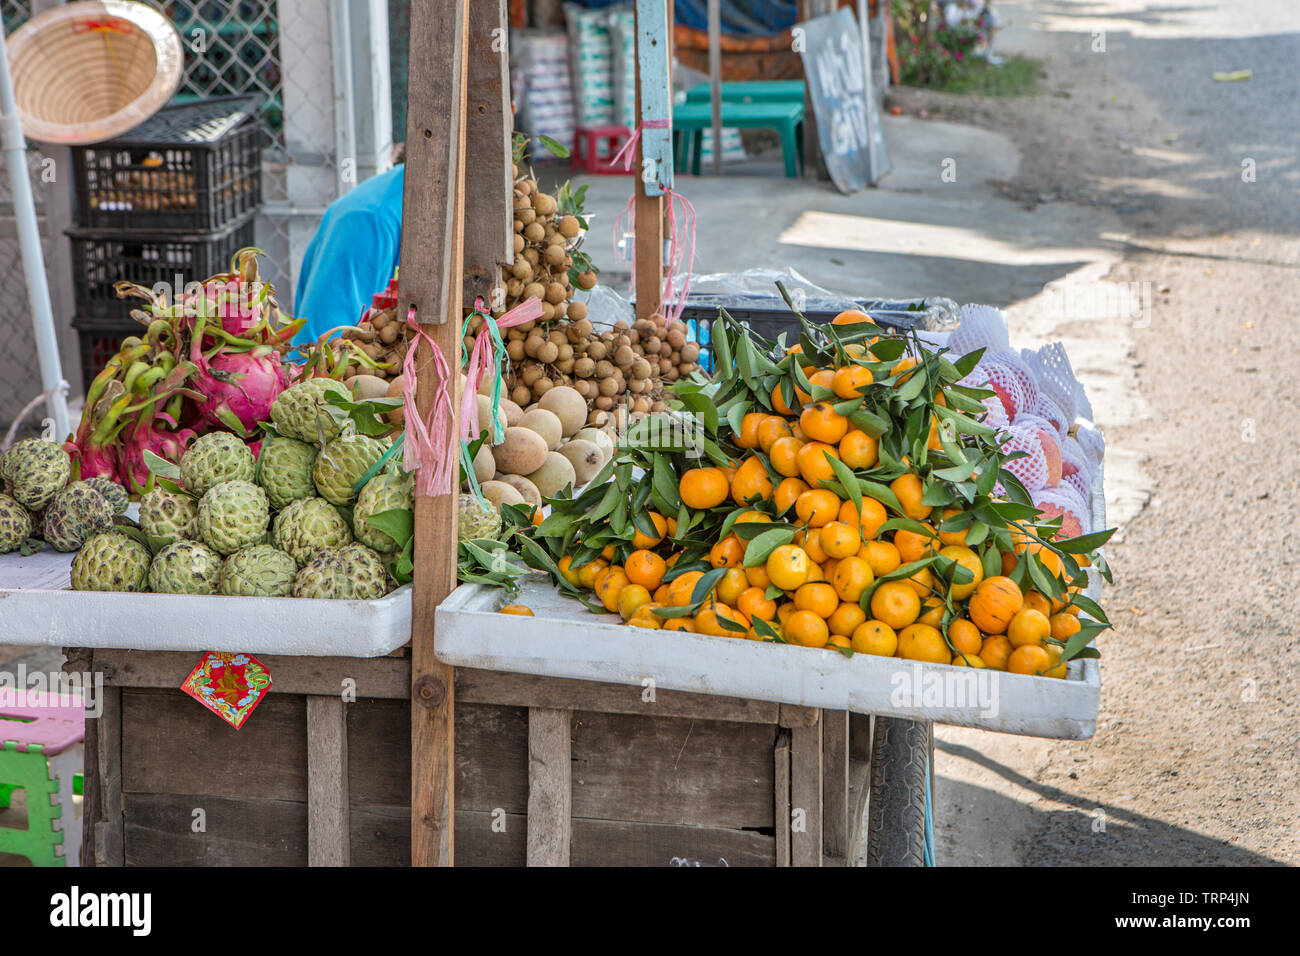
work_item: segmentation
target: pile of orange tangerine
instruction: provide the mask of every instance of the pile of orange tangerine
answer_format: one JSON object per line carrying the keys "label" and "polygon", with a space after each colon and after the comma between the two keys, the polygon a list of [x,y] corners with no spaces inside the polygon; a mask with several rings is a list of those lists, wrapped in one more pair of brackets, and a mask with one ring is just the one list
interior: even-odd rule
{"label": "pile of orange tangerine", "polygon": [[[629,626],[761,640],[774,631],[787,644],[1063,678],[1062,644],[1080,630],[1079,607],[1018,586],[1009,576],[1022,552],[1031,550],[1058,578],[1063,570],[1057,554],[1013,527],[1013,552],[1002,552],[1002,575],[985,577],[980,555],[965,545],[966,531],[939,531],[935,525],[960,513],[959,508],[938,509],[922,504],[924,485],[918,473],[904,473],[889,484],[906,517],[922,523],[926,534],[900,529],[881,531],[889,516],[880,501],[863,496],[860,508],[820,484],[836,477],[827,456],[838,458],[855,471],[877,465],[878,443],[831,406],[798,390],[801,411],[790,410],[777,387],[770,399],[778,414],[759,411],[746,414],[730,442],[740,449],[760,449],[782,479],[775,485],[763,463],[752,453],[727,466],[692,467],[679,476],[678,492],[690,510],[772,501],[777,514],[800,526],[791,543],[774,548],[762,563],[744,567],[748,543],[733,530],[711,547],[707,562],[724,573],[694,614],[663,617],[656,610],[688,607],[703,571],[691,570],[664,581],[683,552],[673,549],[676,520],[651,512],[656,537],[637,530],[630,555],[619,565],[613,545],[582,566],[573,568],[571,554],[558,561],[559,571],[570,584],[591,590],[608,611],[619,613]],[[879,583],[863,606],[862,596],[883,576],[936,552],[971,571],[973,581],[945,585],[927,566],[908,577]],[[828,387],[842,398],[857,397],[873,377],[859,365],[806,371],[810,384]],[[741,513],[734,523],[773,522],[771,515],[756,509]],[[945,610],[941,587],[960,612],[941,632]],[[906,356],[893,368],[896,375],[918,363]],[[929,445],[940,448],[932,427]]]}

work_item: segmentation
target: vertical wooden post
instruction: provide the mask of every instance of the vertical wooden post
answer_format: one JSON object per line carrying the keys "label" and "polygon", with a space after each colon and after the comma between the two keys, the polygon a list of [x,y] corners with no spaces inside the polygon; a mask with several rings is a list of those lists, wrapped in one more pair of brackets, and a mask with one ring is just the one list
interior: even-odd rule
{"label": "vertical wooden post", "polygon": [[707,10],[708,24],[708,54],[710,85],[711,117],[711,133],[713,141],[713,172],[715,176],[721,176],[723,172],[721,101],[721,56],[720,41],[721,23],[720,0],[708,0]]}
{"label": "vertical wooden post", "polygon": [[307,695],[306,700],[308,767],[308,866],[347,867],[350,861],[350,824],[346,709],[341,697]]}
{"label": "vertical wooden post", "polygon": [[512,198],[512,118],[508,63],[508,25],[506,0],[478,0],[470,5],[468,52],[465,186],[464,297],[468,305],[481,295],[489,310],[499,309],[505,299],[494,295],[500,281],[500,264],[513,262]]}
{"label": "vertical wooden post", "polygon": [[[647,192],[645,157],[645,130],[637,142],[634,172],[635,189],[634,212],[635,236],[635,290],[637,319],[646,318],[661,310],[664,272],[663,250],[664,222],[663,194]],[[645,118],[643,112],[643,81],[650,79],[642,75],[642,55],[647,43],[667,43],[667,36],[648,38],[644,29],[643,13],[639,2],[634,15],[637,56],[636,79],[636,116],[639,121]],[[671,134],[670,130],[668,155],[671,155]],[[671,98],[667,108],[671,111]]]}
{"label": "vertical wooden post", "polygon": [[[453,418],[446,426],[454,430],[459,410],[458,373],[461,361],[465,164],[465,123],[469,0],[426,0],[411,7],[406,166],[398,313],[404,319],[413,307],[418,322],[441,350],[449,370]],[[411,850],[413,866],[454,864],[454,669],[435,660],[434,609],[456,585],[457,493],[416,497],[412,637],[412,737]],[[431,349],[422,342],[416,345],[416,412],[428,416],[439,381]]]}
{"label": "vertical wooden post", "polygon": [[571,746],[572,710],[529,707],[528,716],[529,750],[529,783],[527,837],[527,866],[566,866],[570,864],[572,767]]}
{"label": "vertical wooden post", "polygon": [[849,768],[849,712],[824,710],[822,715],[823,789],[823,865],[839,866],[852,865],[848,858],[850,839]]}

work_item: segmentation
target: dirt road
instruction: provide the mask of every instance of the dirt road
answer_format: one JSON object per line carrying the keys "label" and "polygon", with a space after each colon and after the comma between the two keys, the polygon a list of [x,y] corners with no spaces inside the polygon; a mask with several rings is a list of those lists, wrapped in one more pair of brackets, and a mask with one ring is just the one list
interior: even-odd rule
{"label": "dirt road", "polygon": [[[1300,538],[1300,448],[1296,441],[1296,282],[1300,265],[1300,212],[1296,192],[1298,85],[1292,71],[1300,13],[1292,4],[1061,3],[998,3],[1008,27],[999,38],[999,52],[1024,52],[1045,60],[1045,92],[1036,98],[985,101],[900,92],[903,107],[1003,132],[1025,157],[1012,178],[994,184],[1008,200],[1032,209],[1062,203],[1113,209],[1124,226],[1119,234],[1079,238],[1107,244],[1119,254],[1103,280],[1141,283],[1151,294],[1149,311],[1080,333],[1079,316],[1050,312],[1041,297],[1008,305],[1016,341],[1075,337],[1126,355],[1131,374],[1111,398],[1130,413],[1107,431],[1108,455],[1127,456],[1141,465],[1153,492],[1110,550],[1117,583],[1104,596],[1116,629],[1103,638],[1103,695],[1097,736],[1086,742],[1039,741],[944,728],[937,746],[937,839],[940,864],[1142,865],[1300,863],[1297,728],[1300,717],[1300,605],[1291,555]],[[1253,70],[1245,82],[1215,82],[1214,71]]]}

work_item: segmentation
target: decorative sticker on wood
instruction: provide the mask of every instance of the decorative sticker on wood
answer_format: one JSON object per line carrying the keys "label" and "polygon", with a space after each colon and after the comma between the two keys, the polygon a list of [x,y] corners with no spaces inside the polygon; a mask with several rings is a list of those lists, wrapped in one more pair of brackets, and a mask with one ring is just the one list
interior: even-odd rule
{"label": "decorative sticker on wood", "polygon": [[249,654],[206,652],[182,684],[182,690],[238,730],[262,701],[272,685],[271,672],[257,659]]}
{"label": "decorative sticker on wood", "polygon": [[802,32],[800,50],[817,124],[818,139],[828,172],[834,184],[841,192],[850,193],[879,180],[890,168],[885,146],[879,111],[868,85],[865,53],[857,20],[848,8],[842,7],[831,14],[800,23],[795,30]]}

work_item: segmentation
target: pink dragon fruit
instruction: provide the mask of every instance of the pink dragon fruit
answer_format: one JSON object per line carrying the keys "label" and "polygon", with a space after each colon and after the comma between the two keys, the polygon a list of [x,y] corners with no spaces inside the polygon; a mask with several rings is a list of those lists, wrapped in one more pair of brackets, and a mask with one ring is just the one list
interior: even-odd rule
{"label": "pink dragon fruit", "polygon": [[133,493],[142,493],[150,489],[151,469],[143,457],[146,450],[174,464],[178,464],[186,448],[198,436],[193,430],[185,429],[178,431],[154,428],[149,416],[142,416],[131,430],[126,431],[126,441],[118,447],[118,468],[125,486]]}
{"label": "pink dragon fruit", "polygon": [[203,395],[196,402],[197,411],[204,421],[219,428],[226,428],[243,438],[249,437],[260,423],[268,420],[271,405],[288,384],[289,372],[278,353],[273,349],[265,346],[243,351],[224,351],[218,348],[210,358],[200,350],[202,319],[192,343],[191,359],[198,369],[189,385]]}

